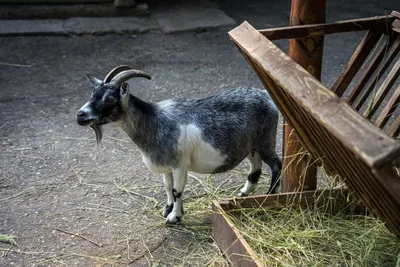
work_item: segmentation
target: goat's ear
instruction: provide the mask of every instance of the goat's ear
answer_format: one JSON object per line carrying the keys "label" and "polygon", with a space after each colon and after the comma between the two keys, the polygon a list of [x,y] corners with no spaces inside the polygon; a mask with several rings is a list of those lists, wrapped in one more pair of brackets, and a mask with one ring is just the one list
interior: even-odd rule
{"label": "goat's ear", "polygon": [[125,82],[126,83],[124,83],[120,86],[120,90],[121,98],[122,99],[129,94],[129,84]]}
{"label": "goat's ear", "polygon": [[85,75],[93,88],[97,88],[101,83],[102,85],[102,81],[86,73],[85,74]]}

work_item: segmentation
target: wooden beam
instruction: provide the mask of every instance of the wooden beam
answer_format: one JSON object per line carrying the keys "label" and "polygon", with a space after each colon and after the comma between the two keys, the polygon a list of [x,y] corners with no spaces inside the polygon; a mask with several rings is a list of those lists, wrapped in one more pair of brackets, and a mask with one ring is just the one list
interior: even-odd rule
{"label": "wooden beam", "polygon": [[388,131],[387,130],[388,135],[394,138],[398,137],[398,136],[400,133],[400,116],[397,116],[397,118],[392,123]]}
{"label": "wooden beam", "polygon": [[[270,41],[247,23],[243,24],[233,30],[229,34],[242,53],[246,55],[259,76],[262,82],[286,119],[290,119],[295,127],[298,134],[306,147],[315,151],[323,162],[325,167],[329,166],[342,177],[351,190],[355,191],[368,207],[372,211],[384,221],[388,227],[400,238],[400,195],[393,188],[400,188],[400,178],[393,173],[391,167],[392,162],[400,157],[400,143],[388,136],[364,118],[332,92],[324,87],[319,81],[291,59]],[[389,180],[383,173],[390,174]]]}
{"label": "wooden beam", "polygon": [[384,127],[392,115],[396,108],[399,103],[400,99],[400,85],[399,85],[392,96],[391,97],[385,107],[380,114],[375,123],[379,128],[384,128]]}
{"label": "wooden beam", "polygon": [[392,24],[392,30],[398,33],[400,33],[400,19],[396,19]]}
{"label": "wooden beam", "polygon": [[274,28],[268,29],[261,29],[258,31],[270,40],[289,39],[301,38],[309,36],[316,36],[355,31],[364,31],[371,30],[383,33],[386,33],[386,25],[390,25],[394,21],[395,17],[390,15],[386,16],[383,16],[359,19],[348,20],[331,23],[315,24],[294,26]]}
{"label": "wooden beam", "polygon": [[333,85],[331,89],[334,93],[335,92],[340,98],[344,93],[354,77],[362,66],[366,59],[370,53],[374,48],[382,35],[380,32],[372,31],[368,31],[360,43],[350,59],[348,64],[347,64],[345,69]]}
{"label": "wooden beam", "polygon": [[264,266],[258,259],[257,261],[257,256],[232,222],[228,217],[225,211],[228,207],[226,205],[223,201],[218,202],[215,199],[212,203],[213,216],[212,217],[213,223],[213,227],[212,232],[213,238],[218,245],[221,251],[225,254],[232,266],[243,267],[260,267]]}
{"label": "wooden beam", "polygon": [[400,50],[400,35],[397,33],[393,33],[393,35],[397,36],[393,43],[388,47],[384,48],[386,49],[383,60],[379,66],[375,71],[371,77],[369,77],[368,81],[365,87],[354,103],[353,106],[357,111],[360,110],[368,98],[378,82],[384,73],[395,58]]}
{"label": "wooden beam", "polygon": [[[316,165],[311,163],[315,161],[307,155],[301,144],[293,130],[292,125],[286,123],[284,126],[284,155],[283,168],[284,172],[283,189],[284,192],[304,191],[315,190],[317,185],[317,178],[316,180],[317,169]],[[306,69],[315,77],[319,80],[321,79],[322,61],[324,39],[323,35],[309,37],[302,39],[291,39],[289,42],[289,55],[293,60]],[[292,0],[290,20],[289,26],[325,22],[326,0]],[[304,151],[303,155],[299,155],[302,150]]]}
{"label": "wooden beam", "polygon": [[[283,88],[299,103],[316,119],[344,144],[347,148],[356,153],[363,151],[359,156],[371,167],[378,167],[400,155],[400,144],[375,127],[374,127],[332,92],[324,87],[317,79],[313,77],[303,68],[294,62],[283,52],[271,42],[266,39],[262,39],[248,22],[245,22],[228,33],[231,38],[241,50],[245,51],[262,63],[259,67],[268,73],[269,77],[275,81],[279,81],[279,88]],[[277,90],[273,91],[266,87],[270,94],[280,93]],[[281,110],[282,115],[287,115],[287,110]],[[277,102],[278,107],[281,105]],[[259,77],[263,77],[259,73]]]}
{"label": "wooden beam", "polygon": [[347,101],[358,111],[362,105],[377,82],[389,65],[394,58],[397,53],[399,48],[399,44],[400,40],[397,33],[391,35],[389,39],[385,43],[377,53],[372,62],[370,63],[360,79],[355,86],[350,95]]}
{"label": "wooden beam", "polygon": [[389,73],[387,77],[378,90],[376,96],[374,97],[374,101],[372,106],[370,110],[367,110],[365,116],[369,119],[371,119],[381,104],[384,99],[387,95],[395,82],[400,75],[400,58],[395,64],[392,69]]}

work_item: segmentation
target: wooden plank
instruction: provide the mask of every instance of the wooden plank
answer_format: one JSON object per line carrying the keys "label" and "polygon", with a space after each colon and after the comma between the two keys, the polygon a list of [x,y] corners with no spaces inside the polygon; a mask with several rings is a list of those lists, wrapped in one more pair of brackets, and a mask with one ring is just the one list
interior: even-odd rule
{"label": "wooden plank", "polygon": [[380,67],[381,63],[384,59],[387,52],[388,47],[391,47],[394,42],[395,41],[397,36],[396,37],[393,33],[388,40],[386,40],[382,47],[379,50],[372,61],[367,67],[362,76],[353,89],[348,99],[347,100],[350,105],[353,105],[356,100],[360,95],[363,91],[367,84],[370,80],[374,81],[376,79],[369,79],[373,76],[377,76],[381,69]]}
{"label": "wooden plank", "polygon": [[373,213],[380,217],[386,224],[389,229],[400,238],[400,196],[394,188],[400,188],[400,176],[394,176],[389,179],[382,176],[393,161],[399,158],[399,143],[389,137],[356,112],[333,93],[327,89],[300,66],[288,58],[286,54],[261,35],[246,22],[229,33],[231,38],[240,49],[257,73],[266,89],[267,89],[286,119],[291,122],[306,147],[314,152],[323,162],[325,167],[329,166],[344,179],[345,183],[360,197]]}
{"label": "wooden plank", "polygon": [[218,245],[220,249],[226,256],[230,262],[232,266],[241,267],[261,267],[263,266],[252,249],[228,217],[223,208],[227,206],[223,202],[219,202],[215,200],[212,203],[213,217],[212,215],[213,224],[212,233],[214,239]]}
{"label": "wooden plank", "polygon": [[387,16],[380,16],[368,18],[357,19],[341,21],[331,23],[315,24],[296,26],[281,27],[277,28],[263,29],[259,30],[259,32],[270,40],[288,39],[292,39],[305,37],[310,36],[315,36],[331,34],[346,32],[357,31],[363,31],[372,30],[385,33],[386,29],[387,29],[386,25],[388,25],[394,21],[394,16],[389,15]]}
{"label": "wooden plank", "polygon": [[223,198],[219,200],[222,202],[227,203],[230,210],[234,210],[234,208],[262,208],[268,210],[273,210],[280,209],[291,204],[299,205],[303,208],[312,205],[322,206],[326,205],[333,204],[339,209],[344,207],[345,202],[349,195],[349,191],[345,188],[341,189],[328,190],[330,189],[305,191],[301,192],[291,192],[279,194],[262,195],[230,198]]}
{"label": "wooden plank", "polygon": [[383,51],[383,58],[381,62],[379,62],[372,74],[372,75],[365,76],[364,82],[365,80],[366,82],[364,89],[361,85],[358,89],[356,85],[356,88],[352,91],[359,91],[360,93],[352,105],[357,112],[361,108],[368,98],[377,83],[392,62],[395,58],[400,50],[400,35],[394,32],[392,37],[391,35],[388,47],[382,47]]}
{"label": "wooden plank", "polygon": [[398,33],[400,33],[400,19],[396,19],[392,24],[392,30]]}
{"label": "wooden plank", "polygon": [[400,85],[399,85],[392,96],[389,100],[385,107],[380,114],[375,123],[376,126],[380,128],[383,128],[386,124],[397,107],[398,103],[399,105],[400,97]]}
{"label": "wooden plank", "polygon": [[400,75],[400,58],[395,64],[392,69],[389,73],[387,77],[378,90],[376,95],[374,98],[374,102],[370,110],[367,110],[365,116],[369,119],[371,119],[381,104],[384,99],[387,95],[395,82]]}
{"label": "wooden plank", "polygon": [[362,66],[365,60],[376,45],[382,35],[380,32],[372,31],[368,31],[360,43],[350,59],[348,64],[347,64],[345,69],[333,85],[331,89],[336,94],[341,97],[344,93],[354,77]]}
{"label": "wooden plank", "polygon": [[[390,138],[385,134],[374,127],[357,113],[349,106],[343,102],[332,92],[327,89],[316,79],[308,74],[308,72],[294,62],[283,52],[271,42],[260,34],[248,23],[246,22],[229,32],[231,39],[239,46],[250,53],[253,58],[260,62],[265,70],[275,81],[279,81],[279,86],[285,88],[289,94],[293,97],[318,121],[330,132],[340,140],[347,148],[356,153],[362,151],[361,156],[364,161],[371,167],[377,167],[397,157],[400,153],[400,144]],[[284,71],[279,70],[290,70],[290,75]],[[263,56],[268,54],[268,60]]]}
{"label": "wooden plank", "polygon": [[[400,133],[400,116],[398,116],[393,122],[390,127],[388,131],[387,130],[388,135],[395,138],[396,136],[397,138]],[[398,167],[399,169],[400,167],[400,163]]]}

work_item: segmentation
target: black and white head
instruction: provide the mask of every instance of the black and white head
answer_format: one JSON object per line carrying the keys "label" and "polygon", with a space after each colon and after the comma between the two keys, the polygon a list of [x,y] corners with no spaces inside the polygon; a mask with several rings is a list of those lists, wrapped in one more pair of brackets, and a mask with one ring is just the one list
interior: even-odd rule
{"label": "black and white head", "polygon": [[102,135],[101,125],[118,121],[128,104],[129,94],[129,87],[126,81],[135,77],[143,77],[149,79],[151,79],[150,75],[140,70],[135,70],[128,66],[123,65],[115,68],[107,74],[103,81],[87,74],[85,74],[91,85],[92,89],[91,99],[78,111],[77,118],[77,123],[82,126],[90,126],[95,130],[97,142],[100,142]]}

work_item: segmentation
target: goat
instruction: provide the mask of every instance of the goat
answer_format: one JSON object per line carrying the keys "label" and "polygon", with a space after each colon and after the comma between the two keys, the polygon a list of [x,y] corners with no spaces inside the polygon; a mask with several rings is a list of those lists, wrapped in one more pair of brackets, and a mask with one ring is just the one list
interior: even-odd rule
{"label": "goat", "polygon": [[86,74],[93,89],[91,98],[79,111],[77,115],[77,124],[84,126],[90,125],[95,131],[97,142],[102,141],[102,125],[112,122],[126,132],[139,149],[144,163],[151,172],[163,174],[167,197],[167,204],[163,212],[166,222],[173,224],[181,220],[183,213],[182,195],[187,179],[188,171],[206,174],[226,172],[234,168],[245,158],[249,159],[251,167],[246,183],[240,191],[239,196],[246,196],[254,190],[259,180],[263,161],[272,169],[272,180],[268,193],[276,193],[279,183],[279,176],[282,166],[281,160],[275,152],[278,117],[278,110],[266,91],[253,88],[244,88],[227,91],[206,98],[189,100],[167,100],[156,103],[145,102],[129,93],[127,80],[136,77],[151,79],[150,75],[142,71],[133,69],[127,66],[119,66],[112,70],[103,81]]}

